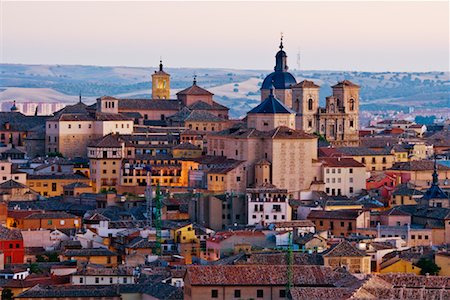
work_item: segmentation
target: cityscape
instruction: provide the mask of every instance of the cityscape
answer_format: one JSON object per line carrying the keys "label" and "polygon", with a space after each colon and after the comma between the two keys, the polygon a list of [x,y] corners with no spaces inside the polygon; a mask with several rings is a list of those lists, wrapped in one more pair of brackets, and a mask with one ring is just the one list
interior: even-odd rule
{"label": "cityscape", "polygon": [[[168,32],[176,32],[179,55],[187,62],[179,67],[174,51],[148,58],[155,67],[121,66],[123,57],[102,52],[97,59],[112,59],[113,65],[92,65],[88,62],[98,49],[92,46],[84,57],[85,44],[66,53],[68,60],[62,60],[64,50],[32,60],[32,27],[15,28],[17,13],[55,19],[57,6],[72,15],[78,9],[86,9],[86,15],[97,14],[105,32],[112,33],[118,24],[104,25],[102,19],[112,7],[124,15],[125,25],[138,31],[136,10],[163,12],[167,9],[186,11],[186,20],[242,6],[242,11],[236,13],[236,24],[246,24],[250,16],[240,19],[250,5],[259,8],[262,17],[278,3],[226,2],[76,2],[5,2],[3,9],[2,57],[0,72],[0,299],[102,299],[106,300],[287,299],[302,300],[349,299],[401,299],[450,300],[450,111],[449,28],[443,31],[446,59],[429,54],[429,60],[398,71],[383,71],[376,68],[386,62],[397,68],[390,60],[369,61],[356,70],[350,55],[334,56],[329,68],[313,68],[308,48],[296,50],[296,29],[264,36],[270,48],[255,52],[255,58],[264,53],[263,63],[252,66],[254,57],[243,58],[248,43],[229,45],[230,56],[204,57],[204,63],[218,62],[212,66],[198,64],[189,51],[211,47],[198,31],[188,38],[188,46],[177,19],[173,24],[154,22],[167,28],[152,31],[155,41]],[[330,8],[332,21],[340,13],[366,11],[389,8],[418,13],[425,10],[449,8],[449,2],[411,2],[395,3],[355,2],[353,9],[348,2],[319,2],[324,16]],[[88,26],[71,24],[67,28],[64,21],[52,34],[38,31],[49,39],[36,44],[37,48],[52,44],[58,30],[71,30],[82,42],[90,40]],[[234,23],[224,30],[218,14],[210,29],[226,40],[233,31]],[[16,41],[13,36],[31,48],[15,52]],[[285,6],[310,8],[311,2],[293,2]],[[273,13],[274,23],[262,26],[275,27],[283,12]],[[333,71],[335,59],[344,59],[341,70]],[[355,35],[348,39],[364,44],[364,38]],[[68,58],[74,56],[88,63],[74,63]],[[46,21],[38,19],[36,32]],[[30,33],[29,40],[21,40],[23,34]],[[449,24],[448,10],[442,21]],[[435,45],[421,51],[435,51]],[[411,42],[405,33],[404,44]]]}

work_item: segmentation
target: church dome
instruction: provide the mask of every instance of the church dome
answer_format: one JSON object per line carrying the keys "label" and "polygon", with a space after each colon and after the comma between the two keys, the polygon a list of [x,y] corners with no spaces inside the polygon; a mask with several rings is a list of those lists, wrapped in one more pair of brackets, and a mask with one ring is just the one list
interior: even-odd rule
{"label": "church dome", "polygon": [[291,73],[287,72],[282,72],[276,71],[271,73],[264,79],[264,80],[262,84],[261,89],[269,89],[273,85],[275,89],[288,89],[293,85],[297,83],[295,78]]}
{"label": "church dome", "polygon": [[287,55],[283,48],[284,48],[283,44],[283,40],[281,38],[281,42],[279,47],[280,49],[275,56],[276,60],[276,64],[273,72],[268,75],[264,80],[262,84],[261,89],[270,89],[272,85],[276,90],[281,89],[290,89],[291,86],[297,84],[295,77],[291,73],[287,72],[288,68],[287,63]]}

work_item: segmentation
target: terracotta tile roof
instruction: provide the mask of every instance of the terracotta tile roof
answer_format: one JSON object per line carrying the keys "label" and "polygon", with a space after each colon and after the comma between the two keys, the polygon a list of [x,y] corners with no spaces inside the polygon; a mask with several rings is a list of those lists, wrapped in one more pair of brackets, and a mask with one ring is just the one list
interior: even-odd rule
{"label": "terracotta tile roof", "polygon": [[360,167],[365,168],[365,165],[357,161],[352,158],[331,157],[324,157],[319,160],[323,162],[325,167],[334,167],[351,168],[355,168]]}
{"label": "terracotta tile roof", "polygon": [[332,88],[339,87],[349,86],[354,87],[358,87],[359,89],[359,86],[355,84],[348,80],[344,80],[342,81],[337,83],[336,85],[332,86]]}
{"label": "terracotta tile roof", "polygon": [[315,225],[312,221],[308,220],[291,220],[293,221],[288,221],[276,222],[270,223],[274,225],[275,225],[276,228],[293,227],[315,227]]}
{"label": "terracotta tile roof", "polygon": [[228,231],[216,232],[216,234],[212,237],[207,240],[214,243],[219,243],[233,236],[246,237],[257,237],[264,238],[265,240],[266,237],[264,233],[260,231],[253,231],[247,230],[249,231],[242,230],[238,230],[240,231]]}
{"label": "terracotta tile roof", "polygon": [[[286,252],[264,252],[260,253],[254,253],[247,255],[247,260],[239,260],[234,264],[243,265],[287,265],[287,256]],[[313,254],[294,252],[292,255],[293,261],[293,265],[323,265],[323,257],[319,254]]]}
{"label": "terracotta tile roof", "polygon": [[338,147],[340,148],[336,148],[337,152],[344,154],[342,155],[355,156],[374,156],[387,155],[391,155],[390,151],[387,149],[380,150],[376,150],[364,147]]}
{"label": "terracotta tile roof", "polygon": [[119,99],[118,103],[119,111],[125,111],[123,110],[129,111],[133,110],[137,111],[150,110],[159,110],[172,111],[177,112],[181,107],[181,103],[177,100],[172,100],[166,99],[168,100],[154,99]]}
{"label": "terracotta tile roof", "polygon": [[56,212],[37,212],[29,215],[24,218],[25,219],[77,219],[78,217],[72,214],[71,214],[64,212],[60,211],[62,212],[54,211]]}
{"label": "terracotta tile roof", "polygon": [[368,256],[365,252],[358,249],[347,241],[343,241],[328,251],[322,256],[326,257],[364,257]]}
{"label": "terracotta tile roof", "polygon": [[380,215],[391,216],[411,216],[410,214],[401,210],[397,207],[392,207],[391,209],[381,212]]}
{"label": "terracotta tile roof", "polygon": [[306,80],[304,80],[292,86],[292,88],[300,87],[307,88],[320,88],[320,86],[316,84],[312,81]]}
{"label": "terracotta tile roof", "polygon": [[[396,162],[389,170],[410,171],[432,171],[434,168],[434,162],[431,160],[415,160],[417,161],[403,162]],[[448,167],[444,165],[437,163],[438,170],[450,170],[450,167]]]}
{"label": "terracotta tile roof", "polygon": [[196,110],[229,110],[229,108],[214,101],[212,102],[213,104],[211,105],[203,101],[198,101],[192,104],[193,105],[188,106],[189,109]]}
{"label": "terracotta tile roof", "polygon": [[198,110],[192,110],[190,114],[186,116],[187,117],[183,120],[186,122],[223,122],[226,121],[222,118],[220,118],[213,114],[206,111]]}
{"label": "terracotta tile roof", "polygon": [[31,175],[28,175],[28,180],[43,180],[54,179],[58,179],[65,180],[63,179],[82,180],[88,180],[88,178],[84,176],[77,174],[59,174],[61,175],[53,174],[35,174]]}
{"label": "terracotta tile roof", "polygon": [[15,189],[20,188],[25,189],[23,188],[28,188],[27,186],[20,183],[11,179],[9,180],[4,182],[0,184],[0,189]]}
{"label": "terracotta tile roof", "polygon": [[193,84],[193,85],[185,89],[178,92],[177,95],[215,95],[205,89],[200,87],[196,84]]}
{"label": "terracotta tile roof", "polygon": [[[185,277],[189,278],[189,282],[194,286],[198,285],[207,286],[219,286],[230,285],[234,286],[247,285],[272,285],[283,286],[287,284],[287,265],[216,265],[214,266],[188,266]],[[347,281],[357,282],[358,280],[347,272],[341,272],[335,271],[328,267],[320,266],[293,265],[292,270],[293,285],[298,286],[327,287],[339,286]]]}
{"label": "terracotta tile roof", "polygon": [[111,133],[107,135],[96,141],[91,142],[88,146],[89,147],[104,148],[121,148],[125,144],[119,134]]}

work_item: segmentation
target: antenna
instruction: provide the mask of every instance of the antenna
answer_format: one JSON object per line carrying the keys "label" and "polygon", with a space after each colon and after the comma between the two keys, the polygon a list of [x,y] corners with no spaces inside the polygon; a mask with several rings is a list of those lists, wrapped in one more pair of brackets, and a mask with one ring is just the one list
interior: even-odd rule
{"label": "antenna", "polygon": [[297,71],[300,71],[301,67],[301,56],[300,47],[298,48],[297,57]]}

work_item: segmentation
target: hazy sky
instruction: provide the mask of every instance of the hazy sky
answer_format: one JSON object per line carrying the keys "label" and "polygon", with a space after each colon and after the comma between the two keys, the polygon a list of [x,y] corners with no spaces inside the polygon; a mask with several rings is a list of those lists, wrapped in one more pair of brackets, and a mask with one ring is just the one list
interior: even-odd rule
{"label": "hazy sky", "polygon": [[301,50],[301,69],[357,70],[364,71],[410,71],[449,70],[449,2],[285,2],[38,2],[1,1],[1,62],[6,63],[61,64],[148,66],[156,66],[161,55],[167,67],[206,67],[272,69],[279,41],[280,32],[284,32],[288,63],[291,69],[297,68],[297,52]]}

